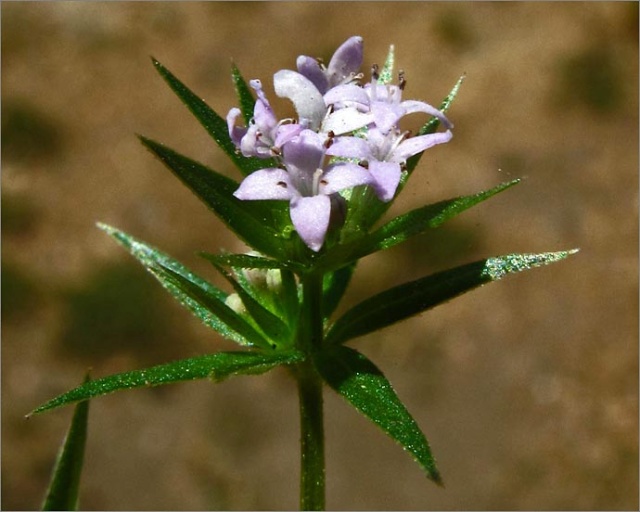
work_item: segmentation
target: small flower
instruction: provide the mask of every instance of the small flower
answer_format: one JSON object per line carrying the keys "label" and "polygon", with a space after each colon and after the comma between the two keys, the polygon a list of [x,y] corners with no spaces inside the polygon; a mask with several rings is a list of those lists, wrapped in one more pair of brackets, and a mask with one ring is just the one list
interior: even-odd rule
{"label": "small flower", "polygon": [[303,55],[299,56],[296,62],[298,71],[312,82],[321,94],[323,95],[331,88],[341,84],[350,82],[360,77],[359,70],[362,64],[363,56],[363,39],[359,36],[352,36],[340,46],[333,55],[327,68],[317,59]]}
{"label": "small flower", "polygon": [[248,127],[236,127],[237,118],[242,114],[239,108],[232,108],[227,115],[227,123],[231,139],[245,157],[253,156],[263,158],[268,158],[278,154],[284,143],[300,133],[303,127],[288,120],[278,121],[264,93],[260,80],[251,80],[250,85],[255,90],[258,97],[255,104],[253,117]]}
{"label": "small flower", "polygon": [[[422,112],[438,118],[446,129],[452,129],[452,125],[441,111],[424,102],[413,100],[402,101],[402,92],[405,84],[404,79],[401,75],[400,85],[378,84],[375,66],[372,81],[363,87],[352,84],[346,84],[335,87],[327,92],[324,96],[324,100],[327,106],[333,105],[334,108],[361,113],[360,118],[361,122],[369,121],[384,133],[388,133],[393,127],[397,125],[401,118],[411,113]],[[359,127],[351,127],[352,131],[366,125],[365,123]],[[354,121],[357,117],[353,115],[349,118]]]}
{"label": "small flower", "polygon": [[294,227],[306,245],[316,252],[321,249],[330,223],[332,210],[338,207],[340,202],[338,197],[332,197],[342,190],[359,185],[365,185],[371,183],[371,176],[367,170],[356,164],[341,162],[325,166],[325,157],[327,142],[333,140],[306,128],[283,147],[283,161],[285,168],[268,168],[256,171],[245,178],[234,195],[240,200],[290,200],[290,216]]}
{"label": "small flower", "polygon": [[452,137],[452,131],[441,132],[407,138],[408,132],[402,133],[396,128],[385,133],[377,128],[368,128],[365,138],[350,136],[338,137],[327,151],[327,155],[349,158],[355,158],[360,159],[370,172],[372,180],[371,184],[380,200],[386,202],[391,200],[394,196],[401,177],[402,167],[408,158],[425,150],[435,145],[448,142]]}

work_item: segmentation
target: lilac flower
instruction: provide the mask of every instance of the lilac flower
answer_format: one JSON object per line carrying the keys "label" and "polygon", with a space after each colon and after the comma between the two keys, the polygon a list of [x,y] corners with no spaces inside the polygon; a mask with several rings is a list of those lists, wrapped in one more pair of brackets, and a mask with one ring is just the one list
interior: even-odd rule
{"label": "lilac flower", "polygon": [[236,127],[237,118],[242,114],[239,108],[232,108],[227,115],[227,123],[231,139],[244,156],[254,156],[262,158],[268,158],[278,154],[284,143],[300,133],[302,127],[288,120],[278,121],[262,89],[262,83],[258,80],[251,80],[250,85],[255,90],[258,97],[254,109],[254,115],[248,127]]}
{"label": "lilac flower", "polygon": [[327,150],[327,155],[349,158],[355,158],[360,159],[362,164],[366,165],[371,175],[371,184],[379,199],[385,202],[390,201],[394,196],[401,177],[402,167],[408,158],[438,144],[448,142],[452,137],[451,131],[442,132],[407,138],[407,132],[402,133],[396,128],[386,133],[376,128],[369,128],[366,134],[366,138],[343,136],[335,139],[335,143]]}
{"label": "lilac flower", "polygon": [[370,173],[360,165],[343,162],[325,165],[326,148],[332,139],[321,135],[307,128],[297,136],[286,143],[283,148],[283,161],[285,168],[268,168],[256,171],[245,178],[234,195],[240,200],[290,200],[290,218],[296,230],[306,245],[316,252],[321,249],[330,223],[332,210],[337,205],[336,196],[338,191],[360,185],[365,185],[371,182]]}
{"label": "lilac flower", "polygon": [[333,55],[327,68],[317,59],[303,55],[299,56],[296,63],[298,72],[311,81],[323,96],[329,89],[338,85],[352,81],[361,77],[358,73],[362,63],[363,57],[363,39],[358,36],[353,36],[343,43],[336,51]]}
{"label": "lilac flower", "polygon": [[[368,121],[384,133],[388,133],[399,121],[404,116],[412,113],[421,112],[437,117],[447,129],[453,128],[451,124],[442,112],[427,103],[414,100],[408,100],[402,101],[402,91],[404,87],[404,79],[398,86],[378,84],[375,73],[372,82],[362,87],[352,84],[346,84],[335,87],[327,92],[324,96],[324,100],[327,106],[333,105],[335,109],[361,113],[358,123]],[[349,119],[355,122],[356,116],[351,115]],[[354,130],[366,125],[366,123],[358,127],[350,127]],[[350,116],[345,112],[344,116]]]}

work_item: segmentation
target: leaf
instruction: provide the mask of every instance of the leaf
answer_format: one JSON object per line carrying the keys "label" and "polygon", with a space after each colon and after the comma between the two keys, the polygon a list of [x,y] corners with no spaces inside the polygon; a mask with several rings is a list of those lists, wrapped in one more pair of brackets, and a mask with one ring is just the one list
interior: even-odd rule
{"label": "leaf", "polygon": [[342,346],[318,354],[315,363],[319,373],[329,386],[360,412],[378,426],[412,456],[424,470],[429,478],[442,486],[442,480],[427,440],[417,424],[398,397],[389,382],[377,367],[362,354],[353,349]]}
{"label": "leaf", "polygon": [[246,124],[248,125],[253,117],[255,104],[256,102],[252,94],[250,89],[234,62],[232,65],[232,78],[240,106],[241,111]]}
{"label": "leaf", "polygon": [[247,254],[224,254],[218,255],[203,251],[198,254],[215,265],[220,265],[237,268],[250,269],[279,269],[288,268],[288,263],[269,258]]}
{"label": "leaf", "polygon": [[405,241],[411,237],[423,233],[429,229],[435,228],[468,209],[517,184],[521,181],[517,179],[509,182],[504,182],[493,188],[476,194],[454,198],[418,208],[395,218],[375,231],[351,242],[333,247],[316,261],[315,268],[326,271],[381,250],[387,249]]}
{"label": "leaf", "polygon": [[195,274],[182,264],[155,248],[125,233],[105,224],[97,225],[111,236],[124,247],[157,278],[160,282],[182,305],[186,307],[206,324],[225,337],[243,345],[269,346],[267,341],[239,315],[224,303],[228,295]]}
{"label": "leaf", "polygon": [[[89,401],[82,401],[76,405],[69,429],[57,457],[54,467],[51,480],[41,510],[78,510],[79,486],[84,457],[88,426]],[[88,374],[84,380],[85,384],[90,381]]]}
{"label": "leaf", "polygon": [[167,69],[152,57],[153,63],[156,69],[181,100],[189,109],[218,145],[229,157],[236,166],[246,175],[258,169],[273,167],[272,161],[253,158],[247,158],[238,153],[230,137],[226,120],[220,116],[203,100],[194,93],[179,80]]}
{"label": "leaf", "polygon": [[143,387],[150,387],[208,378],[214,381],[219,382],[233,375],[250,375],[264,373],[279,365],[290,365],[303,359],[300,353],[292,351],[264,352],[248,351],[244,352],[220,352],[192,358],[180,360],[140,370],[135,370],[109,376],[88,382],[56,397],[35,409],[28,415],[37,414],[82,400],[101,396],[121,390]]}
{"label": "leaf", "polygon": [[282,346],[291,345],[292,341],[292,333],[288,326],[279,318],[266,308],[257,300],[224,269],[219,264],[213,263],[216,268],[220,273],[232,286],[242,301],[250,316],[256,323],[268,338],[274,343],[275,347],[281,348]]}
{"label": "leaf", "polygon": [[332,315],[346,291],[356,266],[356,262],[353,262],[335,271],[325,274],[323,282],[323,318],[327,319]]}
{"label": "leaf", "polygon": [[150,150],[189,188],[232,230],[246,243],[260,252],[281,259],[286,259],[287,240],[282,232],[288,223],[288,206],[287,202],[241,201],[232,195],[240,184],[150,139],[140,136],[141,142]]}
{"label": "leaf", "polygon": [[562,260],[578,250],[535,254],[511,254],[482,260],[441,272],[391,288],[360,303],[345,313],[333,326],[327,335],[326,342],[332,344],[343,343],[353,338],[361,336],[383,328],[434,307],[486,283],[500,279],[510,273],[514,273],[545,265]]}

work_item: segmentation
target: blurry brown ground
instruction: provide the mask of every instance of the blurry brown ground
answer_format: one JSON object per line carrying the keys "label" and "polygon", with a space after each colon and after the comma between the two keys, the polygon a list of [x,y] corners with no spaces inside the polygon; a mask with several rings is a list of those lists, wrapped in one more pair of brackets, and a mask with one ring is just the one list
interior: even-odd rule
{"label": "blurry brown ground", "polygon": [[[408,79],[407,96],[438,104],[463,72],[468,76],[449,114],[456,127],[452,143],[430,150],[391,213],[486,188],[513,177],[527,177],[522,185],[471,210],[429,236],[362,262],[345,305],[400,282],[490,255],[582,248],[571,260],[495,283],[410,321],[353,343],[381,367],[428,436],[448,487],[433,486],[407,454],[330,392],[326,394],[328,508],[346,509],[637,509],[638,505],[638,222],[638,3],[2,3],[2,508],[38,508],[56,451],[69,422],[70,407],[24,421],[26,411],[80,382],[88,366],[96,377],[231,347],[164,295],[153,279],[94,225],[97,220],[113,224],[161,248],[215,280],[213,270],[195,255],[196,250],[245,250],[226,229],[138,143],[133,133],[145,134],[230,175],[234,169],[152,68],[149,55],[155,56],[223,115],[235,104],[228,66],[232,57],[246,76],[268,83],[275,70],[294,67],[300,53],[326,57],[348,36],[358,34],[365,38],[365,67],[383,60],[391,42]],[[297,508],[298,460],[297,401],[293,384],[281,370],[263,377],[237,378],[216,386],[204,382],[118,394],[93,401],[81,503],[85,509],[288,509]]]}

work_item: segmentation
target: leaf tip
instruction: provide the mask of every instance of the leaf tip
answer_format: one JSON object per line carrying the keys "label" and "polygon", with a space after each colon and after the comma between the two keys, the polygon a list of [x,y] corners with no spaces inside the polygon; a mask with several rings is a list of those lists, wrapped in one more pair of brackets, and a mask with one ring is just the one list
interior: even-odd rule
{"label": "leaf tip", "polygon": [[534,254],[510,254],[498,257],[488,258],[482,271],[482,275],[493,281],[499,280],[509,273],[515,273],[546,265],[560,261],[578,252],[580,250],[575,248],[570,250],[553,252],[549,252]]}

